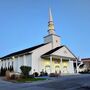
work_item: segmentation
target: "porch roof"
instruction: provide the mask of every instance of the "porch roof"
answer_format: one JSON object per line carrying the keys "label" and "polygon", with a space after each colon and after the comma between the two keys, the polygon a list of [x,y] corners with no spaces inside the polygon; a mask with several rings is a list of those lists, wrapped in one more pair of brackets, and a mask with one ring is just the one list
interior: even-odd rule
{"label": "porch roof", "polygon": [[[68,59],[76,60],[77,58],[66,57],[64,56],[56,55],[52,54],[59,49],[61,49],[61,48],[66,46],[64,45],[63,45],[58,47],[57,47],[47,52],[40,57],[42,58],[46,58],[47,59],[48,58],[49,60],[50,56],[51,56],[56,59],[61,59],[59,58]],[[75,56],[74,53],[73,55]],[[69,49],[69,51],[70,51],[70,50]]]}
{"label": "porch roof", "polygon": [[71,59],[72,60],[76,60],[76,58],[66,57],[65,56],[61,56],[50,54],[51,55],[47,55],[41,56],[41,58],[48,59],[50,59],[50,56],[52,56],[53,59],[60,59],[61,58],[67,60]]}
{"label": "porch roof", "polygon": [[41,57],[45,56],[50,55],[54,52],[63,47],[65,46],[63,45],[58,47],[57,47],[47,52],[41,56]]}

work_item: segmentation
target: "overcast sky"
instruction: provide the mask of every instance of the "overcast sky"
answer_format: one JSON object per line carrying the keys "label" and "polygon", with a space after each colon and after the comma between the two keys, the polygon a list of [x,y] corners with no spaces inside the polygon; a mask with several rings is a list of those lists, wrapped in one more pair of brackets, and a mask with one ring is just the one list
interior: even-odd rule
{"label": "overcast sky", "polygon": [[43,37],[47,35],[48,25],[48,12],[49,6],[52,10],[52,12],[55,28],[56,34],[61,36],[61,43],[69,47],[72,52],[78,57],[82,58],[86,57],[90,57],[90,0],[0,0],[0,55],[1,57],[10,53],[14,52],[27,48],[43,43]]}

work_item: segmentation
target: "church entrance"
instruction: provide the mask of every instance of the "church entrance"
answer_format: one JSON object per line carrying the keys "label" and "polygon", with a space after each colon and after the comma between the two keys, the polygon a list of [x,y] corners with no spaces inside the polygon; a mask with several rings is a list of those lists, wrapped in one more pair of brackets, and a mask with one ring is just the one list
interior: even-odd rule
{"label": "church entrance", "polygon": [[45,67],[45,71],[49,74],[50,74],[50,65],[46,65]]}
{"label": "church entrance", "polygon": [[63,73],[68,73],[67,66],[64,66],[63,69]]}
{"label": "church entrance", "polygon": [[58,66],[55,66],[55,72],[58,73],[60,72],[60,66],[56,65]]}

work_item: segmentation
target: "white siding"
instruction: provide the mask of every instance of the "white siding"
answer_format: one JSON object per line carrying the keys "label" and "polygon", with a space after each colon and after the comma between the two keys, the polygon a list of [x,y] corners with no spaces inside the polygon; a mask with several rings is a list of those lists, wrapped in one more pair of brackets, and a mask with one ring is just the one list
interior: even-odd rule
{"label": "white siding", "polygon": [[18,58],[16,57],[13,62],[13,67],[15,72],[18,72]]}
{"label": "white siding", "polygon": [[[26,65],[24,63],[24,55],[16,57],[15,58],[13,61],[13,65],[15,73],[16,72],[21,72],[20,68],[22,65]],[[26,59],[26,64],[27,66],[31,66],[31,55],[25,55]]]}
{"label": "white siding", "polygon": [[51,43],[47,44],[33,51],[32,56],[32,74],[34,72],[34,68],[36,72],[40,72],[40,71],[43,67],[41,64],[42,58],[41,60],[41,55],[42,55],[50,50],[51,50]]}
{"label": "white siding", "polygon": [[68,69],[69,73],[74,73],[74,70],[73,61],[70,60],[69,63],[69,68]]}
{"label": "white siding", "polygon": [[1,59],[0,62],[0,68],[1,70],[2,63]]}
{"label": "white siding", "polygon": [[52,44],[52,48],[56,48],[56,47],[60,46],[60,37],[56,35],[49,35],[45,37],[44,38],[44,42],[46,43],[51,42]]}
{"label": "white siding", "polygon": [[18,59],[18,72],[21,72],[20,68],[23,64],[24,59],[23,56],[19,56]]}
{"label": "white siding", "polygon": [[32,55],[30,54],[31,55],[26,55],[26,65],[28,66],[32,66]]}

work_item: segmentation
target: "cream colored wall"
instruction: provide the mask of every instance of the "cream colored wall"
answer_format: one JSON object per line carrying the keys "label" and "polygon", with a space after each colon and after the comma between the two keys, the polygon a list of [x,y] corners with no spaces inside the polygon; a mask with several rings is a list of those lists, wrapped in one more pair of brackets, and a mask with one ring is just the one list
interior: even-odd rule
{"label": "cream colored wall", "polygon": [[[54,74],[56,69],[55,66],[59,66],[59,71],[62,71],[62,73],[69,73],[69,70],[68,72],[69,69],[68,70],[69,67],[69,61],[62,61],[62,64],[60,64],[60,60],[58,60],[58,64],[57,62],[56,64],[54,59],[52,62],[52,71]],[[40,72],[41,70],[42,72],[42,68],[45,72],[45,66],[49,66],[48,65],[50,66],[50,60],[48,59],[49,60],[42,59],[41,64]],[[67,70],[63,68],[66,66],[67,68]]]}
{"label": "cream colored wall", "polygon": [[62,71],[61,69],[62,73],[69,73],[69,69],[68,71],[69,65],[69,61],[62,61]]}

